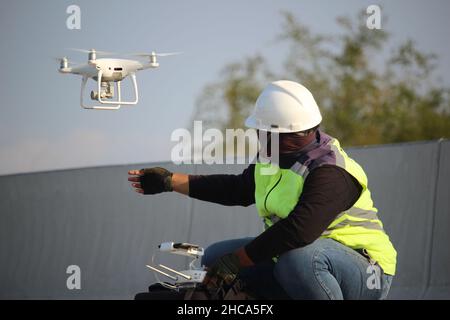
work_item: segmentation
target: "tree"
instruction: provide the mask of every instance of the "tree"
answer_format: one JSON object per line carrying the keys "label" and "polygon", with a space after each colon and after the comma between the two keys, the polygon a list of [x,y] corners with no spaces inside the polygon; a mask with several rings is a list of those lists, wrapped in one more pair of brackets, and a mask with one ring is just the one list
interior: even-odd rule
{"label": "tree", "polygon": [[194,120],[202,120],[207,126],[221,129],[232,128],[242,128],[243,124],[243,120],[250,112],[261,90],[268,79],[268,72],[264,67],[265,60],[259,55],[247,58],[242,62],[232,63],[225,66],[221,73],[221,78],[218,82],[206,85],[196,103],[196,107],[194,115]]}
{"label": "tree", "polygon": [[289,43],[290,50],[285,60],[283,70],[276,72],[269,70],[263,56],[258,55],[225,66],[218,81],[207,85],[197,100],[194,118],[204,120],[207,126],[219,128],[242,128],[245,119],[250,113],[258,94],[267,83],[279,79],[288,79],[302,83],[310,89],[322,111],[324,120],[322,126],[328,133],[339,138],[343,145],[365,145],[436,139],[450,136],[450,89],[437,83],[435,72],[437,60],[435,55],[420,52],[413,41],[409,40],[394,49],[385,61],[381,61],[379,57],[388,44],[389,35],[382,30],[371,30],[366,27],[364,13],[359,14],[356,19],[338,18],[337,22],[343,32],[337,37],[315,34],[296,20],[292,14],[284,13],[284,24],[277,40]]}

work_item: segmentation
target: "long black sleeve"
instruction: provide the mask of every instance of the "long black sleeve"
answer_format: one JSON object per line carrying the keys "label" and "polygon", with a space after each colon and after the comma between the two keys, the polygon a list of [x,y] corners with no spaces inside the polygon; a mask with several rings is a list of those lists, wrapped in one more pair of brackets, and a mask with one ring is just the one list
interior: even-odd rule
{"label": "long black sleeve", "polygon": [[255,190],[254,171],[255,165],[252,164],[239,175],[224,174],[206,175],[189,175],[189,196],[197,199],[229,206],[239,205],[242,206],[248,206],[255,203]]}
{"label": "long black sleeve", "polygon": [[325,165],[314,170],[309,174],[305,181],[304,187],[298,203],[288,217],[279,221],[256,238],[245,247],[248,256],[256,263],[266,260],[283,253],[289,250],[305,246],[315,241],[336,217],[339,213],[348,209],[356,202],[360,195],[362,188],[356,179],[343,169],[336,166]]}

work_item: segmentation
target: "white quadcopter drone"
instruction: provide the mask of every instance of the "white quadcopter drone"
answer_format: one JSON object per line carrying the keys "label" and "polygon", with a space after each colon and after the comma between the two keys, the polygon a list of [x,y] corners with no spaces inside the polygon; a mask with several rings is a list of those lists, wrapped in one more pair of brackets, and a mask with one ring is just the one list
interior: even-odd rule
{"label": "white quadcopter drone", "polygon": [[[88,63],[69,66],[72,63],[65,57],[58,59],[60,62],[59,72],[66,74],[76,74],[82,76],[80,103],[81,107],[86,109],[109,110],[117,110],[123,105],[136,105],[138,102],[138,91],[136,79],[136,72],[142,70],[158,67],[157,56],[161,57],[179,54],[179,52],[169,53],[145,53],[125,54],[128,56],[136,56],[148,59],[145,63],[137,60],[106,58],[101,58],[97,59],[97,55],[110,55],[115,54],[110,52],[98,51],[94,49],[89,50],[79,49],[71,49],[73,50],[88,53]],[[130,75],[133,86],[134,96],[134,101],[122,101],[121,96],[121,81]],[[88,78],[97,81],[97,91],[91,91],[90,96],[92,100],[98,101],[101,105],[88,106],[84,102],[83,95]],[[113,101],[115,86],[117,91],[117,100]]]}
{"label": "white quadcopter drone", "polygon": [[[189,257],[193,260],[189,264],[189,270],[178,271],[164,265],[158,264],[159,268],[151,265],[145,265],[150,269],[155,272],[155,277],[162,286],[174,290],[178,290],[182,288],[193,288],[202,283],[206,274],[206,270],[201,266],[196,266],[196,263],[200,257],[204,255],[204,249],[195,244],[183,243],[166,242],[159,245],[159,250],[163,252],[175,254]],[[166,282],[160,281],[156,273],[160,274],[174,281],[173,285]],[[154,255],[151,259],[153,264]]]}

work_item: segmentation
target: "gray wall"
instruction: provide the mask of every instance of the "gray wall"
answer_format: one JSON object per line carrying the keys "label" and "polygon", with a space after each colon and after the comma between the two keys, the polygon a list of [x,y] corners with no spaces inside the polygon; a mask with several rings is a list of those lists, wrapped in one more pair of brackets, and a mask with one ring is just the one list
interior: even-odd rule
{"label": "gray wall", "polygon": [[[151,165],[142,165],[103,167],[6,176],[0,176],[0,299],[31,298],[63,298],[67,299],[94,298],[110,298],[129,299],[155,281],[152,273],[145,267],[159,243],[165,241],[193,242],[205,246],[214,241],[258,234],[263,229],[254,208],[226,207],[190,199],[177,194],[166,194],[144,197],[132,192],[127,179],[127,170]],[[398,251],[398,272],[391,291],[391,298],[450,298],[450,252],[448,248],[450,225],[450,141],[432,141],[428,142],[348,149],[348,153],[366,169],[375,202],[386,229]],[[156,164],[174,170],[192,173],[241,172],[244,166],[176,166],[168,163]],[[66,267],[74,264],[81,267],[81,290],[67,290],[66,285]],[[187,259],[169,255],[160,255],[161,262],[184,268]]]}

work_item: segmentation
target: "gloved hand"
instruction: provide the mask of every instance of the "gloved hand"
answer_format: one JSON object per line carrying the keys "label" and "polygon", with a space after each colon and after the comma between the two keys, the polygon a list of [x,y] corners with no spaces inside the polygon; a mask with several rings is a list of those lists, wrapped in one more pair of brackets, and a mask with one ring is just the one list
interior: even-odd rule
{"label": "gloved hand", "polygon": [[142,169],[138,171],[134,170],[129,171],[129,175],[137,175],[137,177],[132,177],[127,180],[139,183],[133,183],[133,187],[135,187],[137,192],[145,194],[156,194],[169,191],[173,191],[172,184],[172,177],[173,173],[163,168],[159,167],[152,168],[148,168]]}
{"label": "gloved hand", "polygon": [[221,288],[225,285],[229,286],[233,283],[242,267],[240,263],[240,260],[236,253],[231,253],[225,255],[218,259],[216,263],[208,270],[203,283],[206,287],[208,289],[212,290]]}

